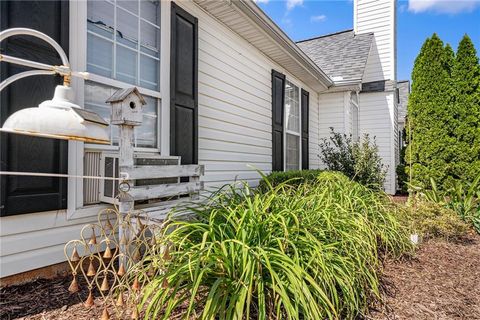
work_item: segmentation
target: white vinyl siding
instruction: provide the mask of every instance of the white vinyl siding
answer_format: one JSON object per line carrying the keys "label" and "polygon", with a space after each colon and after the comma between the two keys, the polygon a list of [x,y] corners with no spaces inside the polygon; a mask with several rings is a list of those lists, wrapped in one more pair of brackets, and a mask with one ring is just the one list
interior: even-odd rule
{"label": "white vinyl siding", "polygon": [[[369,54],[362,79],[362,83],[385,80],[396,81],[396,0],[354,0],[354,31],[359,34],[372,32],[375,36]],[[387,92],[361,93],[359,107],[360,136],[364,133],[369,133],[371,138],[376,137],[380,155],[384,163],[389,167],[385,185],[386,192],[393,194],[396,188],[395,169],[398,162],[398,132],[397,105],[394,99],[394,91],[388,89],[392,84],[387,83]]]}
{"label": "white vinyl siding", "polygon": [[318,156],[318,101],[316,92],[309,88],[286,72],[283,68],[266,57],[245,40],[210,16],[197,6],[189,2],[178,2],[179,5],[198,18],[199,28],[199,71],[198,75],[199,135],[199,164],[205,165],[205,175],[202,179],[205,183],[207,189],[240,180],[245,180],[253,186],[257,185],[260,177],[256,169],[267,173],[271,171],[272,163],[271,77],[271,69],[284,73],[296,85],[310,92],[310,167],[315,168],[319,166]]}
{"label": "white vinyl siding", "polygon": [[372,140],[374,136],[379,149],[379,154],[384,164],[388,167],[388,171],[385,184],[385,191],[390,194],[394,194],[396,190],[395,171],[397,162],[396,151],[396,134],[397,130],[393,120],[395,115],[394,92],[379,92],[377,93],[361,93],[359,102],[360,110],[360,135],[368,133]]}
{"label": "white vinyl siding", "polygon": [[396,52],[396,33],[395,0],[354,0],[354,26],[355,32],[359,34],[373,32],[374,38],[363,76],[363,82],[368,82],[382,80],[396,80],[396,74],[395,56]]}
{"label": "white vinyl siding", "polygon": [[59,210],[4,217],[1,218],[0,229],[1,236],[0,247],[1,264],[0,271],[0,278],[14,274],[38,268],[65,261],[63,250],[65,243],[73,239],[78,239],[82,227],[86,224],[98,221],[96,217],[92,217],[72,220],[68,219],[66,210]]}
{"label": "white vinyl siding", "polygon": [[[319,138],[327,138],[327,139],[331,136],[331,132],[330,127],[333,127],[336,132],[344,133],[346,129],[345,122],[346,118],[345,111],[345,92],[338,92],[336,93],[327,93],[319,95]],[[323,163],[321,167],[324,167]]]}
{"label": "white vinyl siding", "polygon": [[348,117],[349,117],[350,133],[352,137],[353,140],[356,141],[360,138],[359,135],[359,113],[358,96],[356,92],[351,92],[350,95],[350,99],[349,108],[350,106]]}

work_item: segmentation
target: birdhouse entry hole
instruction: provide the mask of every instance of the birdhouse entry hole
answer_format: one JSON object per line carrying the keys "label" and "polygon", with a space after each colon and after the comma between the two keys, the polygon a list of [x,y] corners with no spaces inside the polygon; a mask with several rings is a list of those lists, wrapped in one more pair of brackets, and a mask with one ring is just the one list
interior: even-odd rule
{"label": "birdhouse entry hole", "polygon": [[131,109],[135,109],[136,105],[135,102],[131,101],[129,105]]}

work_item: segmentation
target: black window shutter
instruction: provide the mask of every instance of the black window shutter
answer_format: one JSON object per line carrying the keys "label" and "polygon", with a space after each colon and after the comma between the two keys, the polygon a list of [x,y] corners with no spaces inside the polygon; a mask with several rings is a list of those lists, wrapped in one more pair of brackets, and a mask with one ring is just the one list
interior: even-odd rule
{"label": "black window shutter", "polygon": [[273,70],[272,71],[272,171],[284,171],[284,154],[283,150],[284,142],[284,104],[285,82],[285,75]]}
{"label": "black window shutter", "polygon": [[309,92],[302,89],[301,92],[301,112],[302,116],[301,123],[301,137],[302,141],[301,145],[302,151],[302,170],[309,170]]}
{"label": "black window shutter", "polygon": [[[3,133],[0,135],[1,171],[11,171],[53,173],[67,173],[68,145],[66,141]],[[61,209],[67,208],[67,182],[65,178],[2,176],[0,180],[1,216]],[[2,30],[15,27],[25,27],[34,29],[47,34],[60,44],[68,54],[68,36],[69,30],[68,1],[59,1],[0,1],[0,18]],[[15,82],[2,91],[0,99],[1,106],[0,123],[4,122],[9,115],[22,108],[38,106],[42,101],[51,99],[56,85],[61,84],[62,78],[51,76],[36,76],[22,79]],[[14,36],[1,43],[1,53],[54,65],[61,65],[61,61],[56,52],[50,45],[38,39],[24,36]],[[1,81],[12,75],[27,70],[27,68],[1,62]]]}
{"label": "black window shutter", "polygon": [[172,2],[171,15],[171,85],[170,124],[170,149],[172,155],[181,156],[181,160],[182,164],[194,164],[198,163],[198,86],[197,82],[198,76],[198,20],[180,7]]}

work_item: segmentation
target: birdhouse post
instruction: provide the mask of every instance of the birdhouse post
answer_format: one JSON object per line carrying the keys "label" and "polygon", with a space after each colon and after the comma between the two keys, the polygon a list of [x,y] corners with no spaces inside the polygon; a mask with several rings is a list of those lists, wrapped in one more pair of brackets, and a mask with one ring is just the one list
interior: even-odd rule
{"label": "birdhouse post", "polygon": [[119,125],[119,168],[120,176],[126,180],[121,182],[119,188],[122,192],[119,199],[119,210],[122,215],[126,214],[133,209],[133,198],[128,195],[128,175],[125,173],[134,166],[134,148],[133,144],[134,134],[134,127],[142,124],[143,115],[142,111],[143,107],[146,103],[144,99],[136,87],[117,90],[106,102],[111,104],[111,125]]}

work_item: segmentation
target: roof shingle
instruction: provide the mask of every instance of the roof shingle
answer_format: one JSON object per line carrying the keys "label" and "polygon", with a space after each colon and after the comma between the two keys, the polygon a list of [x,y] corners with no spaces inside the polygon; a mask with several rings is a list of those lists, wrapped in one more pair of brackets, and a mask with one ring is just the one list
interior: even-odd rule
{"label": "roof shingle", "polygon": [[349,30],[297,42],[297,45],[334,81],[357,80],[361,80],[363,75],[371,45],[374,36],[373,33],[355,34],[353,30]]}

